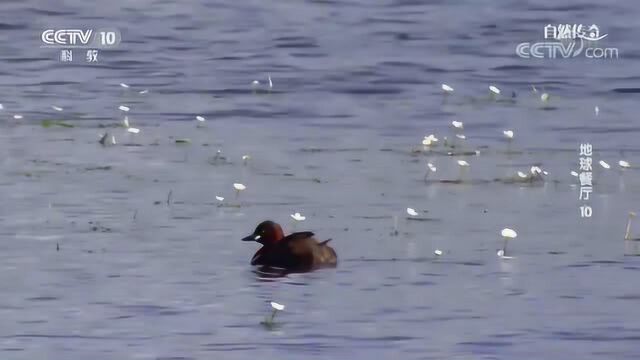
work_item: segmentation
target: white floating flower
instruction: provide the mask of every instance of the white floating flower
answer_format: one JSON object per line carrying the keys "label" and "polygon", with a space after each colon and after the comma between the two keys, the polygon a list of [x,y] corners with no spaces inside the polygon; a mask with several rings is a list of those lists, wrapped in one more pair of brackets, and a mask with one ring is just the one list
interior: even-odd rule
{"label": "white floating flower", "polygon": [[521,171],[518,171],[517,174],[520,178],[526,178],[527,176],[526,174]]}
{"label": "white floating flower", "polygon": [[215,196],[216,200],[221,201],[219,202],[224,201],[224,197],[219,196]]}
{"label": "white floating flower", "polygon": [[515,230],[508,228],[504,228],[501,232],[502,237],[512,239],[517,237],[517,234]]}
{"label": "white floating flower", "polygon": [[273,88],[273,84],[272,80],[270,76],[270,73],[268,76],[269,88]]}
{"label": "white floating flower", "polygon": [[451,93],[455,90],[450,86],[448,85],[443,83],[441,86],[442,90],[446,92],[447,93]]}
{"label": "white floating flower", "polygon": [[441,250],[437,249],[434,251],[434,254],[437,256],[441,256],[443,253]]}
{"label": "white floating flower", "polygon": [[547,93],[543,93],[540,98],[541,100],[541,101],[545,102],[549,100],[550,95]]}
{"label": "white floating flower", "polygon": [[52,106],[51,106],[53,110],[60,111],[58,112],[63,111],[63,108],[62,107],[54,106],[56,105]]}
{"label": "white floating flower", "polygon": [[127,106],[121,105],[117,108],[120,110],[125,112],[129,112],[130,110],[131,109]]}
{"label": "white floating flower", "polygon": [[130,127],[126,130],[130,133],[137,134],[140,132],[140,129],[131,127]]}
{"label": "white floating flower", "polygon": [[23,119],[23,116],[19,114],[15,114],[14,116],[13,114],[13,118],[17,120]]}
{"label": "white floating flower", "polygon": [[130,124],[129,123],[128,116],[125,116],[123,119],[123,126],[127,128],[129,128]]}
{"label": "white floating flower", "polygon": [[514,132],[511,130],[504,130],[503,133],[506,138],[511,139],[514,137]]}
{"label": "white floating flower", "polygon": [[406,210],[408,215],[413,216],[418,216],[418,212],[415,209],[411,208],[407,208]]}
{"label": "white floating flower", "polygon": [[458,160],[457,162],[459,166],[464,167],[468,167],[469,165],[469,163],[467,161],[463,160]]}
{"label": "white floating flower", "polygon": [[624,160],[620,160],[619,162],[619,166],[623,168],[629,168],[631,167],[629,162],[628,162]]}
{"label": "white floating flower", "polygon": [[139,91],[139,94],[145,94],[149,92],[149,91],[148,89],[144,89],[144,90]]}
{"label": "white floating flower", "polygon": [[437,168],[432,163],[428,163],[427,165],[430,171],[432,172],[436,172]]}
{"label": "white floating flower", "polygon": [[422,144],[426,146],[430,146],[433,145],[438,142],[438,139],[432,134],[429,135],[424,137]]}
{"label": "white floating flower", "polygon": [[463,129],[464,127],[463,123],[459,121],[452,121],[452,126],[459,129]]}
{"label": "white floating flower", "polygon": [[299,221],[303,221],[307,218],[298,212],[295,213],[290,215],[294,220]]}
{"label": "white floating flower", "polygon": [[573,171],[571,171],[570,174],[575,177],[578,177],[579,175],[577,172]]}
{"label": "white floating flower", "polygon": [[456,134],[456,137],[463,140],[466,139],[466,136],[462,134]]}
{"label": "white floating flower", "polygon": [[246,189],[246,186],[244,184],[238,183],[234,183],[233,185],[234,189],[238,191],[242,191]]}
{"label": "white floating flower", "polygon": [[499,88],[493,85],[491,85],[490,87],[489,85],[489,90],[493,93],[497,95],[499,95],[501,91]]}
{"label": "white floating flower", "polygon": [[285,305],[280,304],[276,302],[270,302],[271,305],[274,310],[281,311],[285,309]]}
{"label": "white floating flower", "polygon": [[536,166],[532,166],[530,169],[531,174],[536,175],[543,173],[542,169],[541,168]]}
{"label": "white floating flower", "polygon": [[128,84],[124,83],[120,83],[119,85],[124,88],[129,88],[130,86]]}
{"label": "white floating flower", "polygon": [[206,119],[202,116],[198,115],[197,117],[196,115],[196,120],[200,122],[205,122]]}
{"label": "white floating flower", "polygon": [[599,161],[600,166],[604,168],[605,169],[610,169],[610,165],[606,162],[602,160]]}

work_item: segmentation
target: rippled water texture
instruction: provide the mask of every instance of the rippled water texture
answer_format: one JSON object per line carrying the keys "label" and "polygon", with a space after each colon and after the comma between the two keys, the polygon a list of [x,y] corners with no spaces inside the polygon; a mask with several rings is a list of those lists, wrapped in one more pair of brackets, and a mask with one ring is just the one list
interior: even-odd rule
{"label": "rippled water texture", "polygon": [[[638,109],[638,6],[636,2],[478,1],[126,1],[5,1],[0,2],[0,125],[0,287],[0,357],[7,359],[345,359],[636,359],[640,356],[639,269],[638,244],[623,241],[628,212],[640,208],[640,172],[633,168],[621,172],[617,160],[640,164]],[[255,273],[248,263],[258,245],[239,241],[266,218],[280,222],[288,230],[313,230],[320,239],[331,238],[340,259],[339,268],[275,278]],[[620,56],[618,60],[556,59],[521,59],[514,53],[517,43],[542,41],[544,24],[576,22],[598,24]],[[40,48],[40,33],[48,27],[117,27],[124,40],[116,50],[100,52],[98,65],[83,64],[81,51],[75,64],[60,63],[56,49]],[[612,169],[594,168],[593,217],[580,219],[577,180],[568,173],[578,168],[578,145],[592,142],[594,164],[605,159]],[[420,143],[426,134],[453,139],[452,120],[464,121],[465,142],[457,139],[455,152],[481,155],[450,156],[441,145],[429,152]],[[544,183],[516,183],[508,180],[535,164],[550,172]],[[519,236],[509,244],[510,260],[496,257],[504,227],[516,229]],[[271,299],[286,305],[270,329],[259,324],[270,312]],[[124,116],[118,105],[130,106],[129,122],[141,132],[133,135],[118,126]],[[105,131],[116,137],[117,145],[102,147],[97,141]],[[490,83],[503,90],[498,99],[489,98]],[[456,92],[445,98],[439,84],[448,83]],[[512,128],[515,139],[508,145],[501,131]],[[296,225],[289,215],[297,211],[308,218]],[[236,197],[232,183],[244,183],[248,188]],[[427,161],[438,167],[424,182]],[[419,212],[417,219],[407,219],[407,206]],[[471,165],[461,173],[456,161],[464,159]],[[398,235],[393,237],[393,216],[398,217]],[[551,94],[547,104],[540,101],[542,91]],[[208,119],[198,127],[196,114]],[[265,89],[270,74],[274,88]]]}

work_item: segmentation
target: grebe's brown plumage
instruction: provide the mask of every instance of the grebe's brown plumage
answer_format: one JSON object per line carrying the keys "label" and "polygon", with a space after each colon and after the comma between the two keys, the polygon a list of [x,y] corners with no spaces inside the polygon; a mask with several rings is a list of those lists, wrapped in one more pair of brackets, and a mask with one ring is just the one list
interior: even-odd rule
{"label": "grebe's brown plumage", "polygon": [[309,271],[325,267],[335,267],[337,264],[337,256],[334,250],[327,244],[331,239],[320,242],[314,238],[314,233],[310,232],[296,232],[289,235],[285,236],[280,225],[272,221],[264,221],[258,225],[252,234],[242,239],[244,241],[255,241],[260,243],[264,246],[257,251],[251,260],[251,265],[259,265],[282,268],[295,271]]}

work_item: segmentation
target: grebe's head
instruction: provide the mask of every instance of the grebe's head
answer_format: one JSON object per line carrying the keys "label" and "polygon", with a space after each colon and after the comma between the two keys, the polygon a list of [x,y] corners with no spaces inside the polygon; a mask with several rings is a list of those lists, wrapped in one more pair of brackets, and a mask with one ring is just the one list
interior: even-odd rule
{"label": "grebe's head", "polygon": [[282,229],[280,225],[272,221],[267,220],[260,223],[251,235],[247,236],[242,239],[244,241],[255,241],[264,245],[274,244],[284,238],[284,234]]}

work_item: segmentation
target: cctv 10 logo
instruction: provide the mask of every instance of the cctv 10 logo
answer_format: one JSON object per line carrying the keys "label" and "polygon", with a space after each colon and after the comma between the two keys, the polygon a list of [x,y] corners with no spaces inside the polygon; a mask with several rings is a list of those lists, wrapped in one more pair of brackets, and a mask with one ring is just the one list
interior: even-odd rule
{"label": "cctv 10 logo", "polygon": [[119,30],[115,29],[100,29],[96,30],[92,29],[47,29],[42,32],[41,37],[43,44],[41,47],[49,47],[66,48],[70,47],[93,48],[112,48],[117,46],[121,41],[121,34]]}

